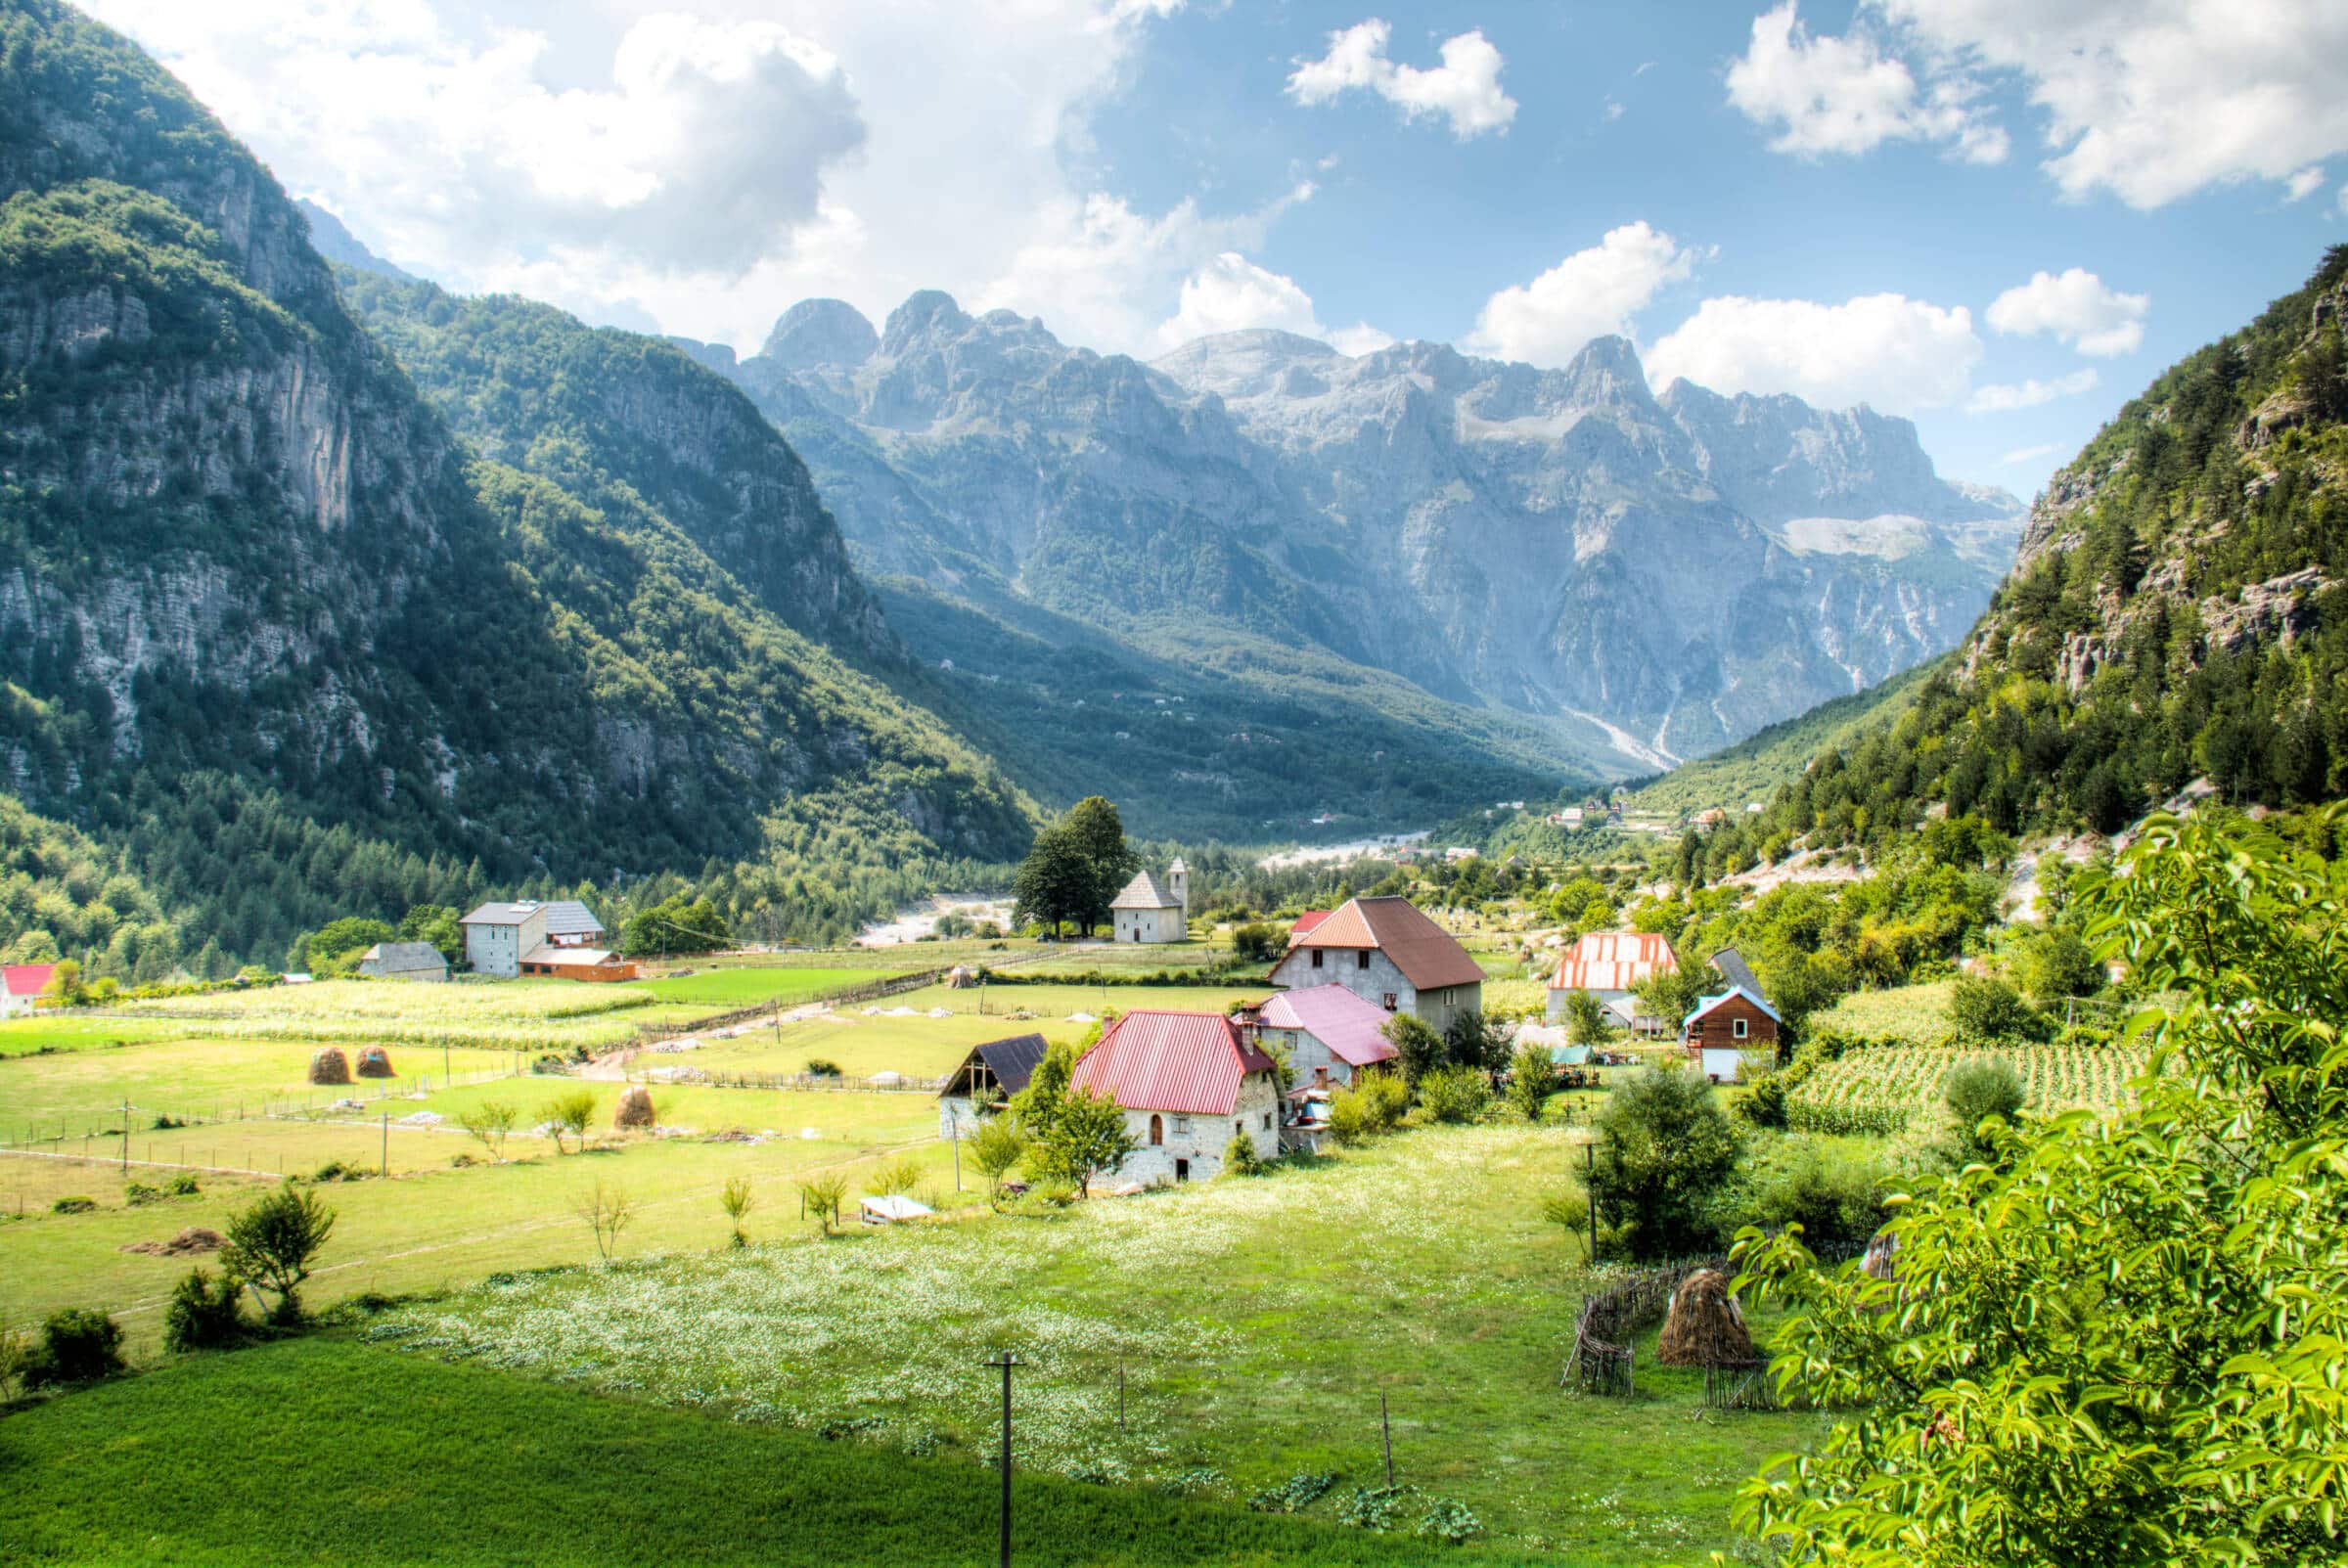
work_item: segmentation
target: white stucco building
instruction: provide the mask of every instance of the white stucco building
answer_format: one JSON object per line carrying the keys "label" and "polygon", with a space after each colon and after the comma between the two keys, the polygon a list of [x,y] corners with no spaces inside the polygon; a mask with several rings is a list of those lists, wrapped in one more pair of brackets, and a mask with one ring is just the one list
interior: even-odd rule
{"label": "white stucco building", "polygon": [[1259,1044],[1285,1056],[1299,1088],[1349,1086],[1357,1073],[1392,1060],[1398,1053],[1381,1031],[1392,1014],[1334,983],[1275,995],[1256,1011]]}
{"label": "white stucco building", "polygon": [[1292,935],[1290,948],[1268,976],[1274,985],[1297,991],[1334,983],[1388,1012],[1409,1011],[1440,1032],[1461,1012],[1480,1010],[1483,970],[1456,940],[1403,897],[1353,898],[1302,935]]}
{"label": "white stucco building", "polygon": [[1207,1179],[1221,1171],[1225,1149],[1236,1135],[1247,1138],[1260,1157],[1270,1160],[1279,1154],[1279,1098],[1275,1064],[1228,1016],[1216,1013],[1136,1009],[1117,1020],[1076,1065],[1070,1086],[1112,1097],[1123,1109],[1135,1148],[1113,1175],[1116,1180],[1151,1184]]}
{"label": "white stucco building", "polygon": [[1171,863],[1164,881],[1147,870],[1138,874],[1111,903],[1112,936],[1117,942],[1151,943],[1179,943],[1188,939],[1187,899],[1187,865],[1179,858]]}

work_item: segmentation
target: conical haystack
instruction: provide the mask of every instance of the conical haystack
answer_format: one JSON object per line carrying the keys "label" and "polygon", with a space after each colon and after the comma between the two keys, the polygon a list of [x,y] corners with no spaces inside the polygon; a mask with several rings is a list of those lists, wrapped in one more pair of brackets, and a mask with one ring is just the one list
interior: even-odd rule
{"label": "conical haystack", "polygon": [[307,1076],[309,1082],[318,1085],[339,1085],[351,1083],[350,1065],[343,1052],[334,1046],[321,1049],[314,1053],[309,1064]]}
{"label": "conical haystack", "polygon": [[1658,1347],[1660,1362],[1671,1366],[1713,1366],[1750,1364],[1758,1359],[1738,1306],[1730,1293],[1728,1278],[1716,1270],[1699,1270],[1683,1280],[1672,1298]]}
{"label": "conical haystack", "polygon": [[358,1077],[369,1079],[387,1079],[395,1076],[385,1049],[379,1046],[370,1046],[361,1052],[355,1070]]}
{"label": "conical haystack", "polygon": [[617,1128],[650,1128],[656,1124],[655,1105],[649,1089],[641,1085],[631,1085],[624,1090],[618,1099],[613,1125]]}

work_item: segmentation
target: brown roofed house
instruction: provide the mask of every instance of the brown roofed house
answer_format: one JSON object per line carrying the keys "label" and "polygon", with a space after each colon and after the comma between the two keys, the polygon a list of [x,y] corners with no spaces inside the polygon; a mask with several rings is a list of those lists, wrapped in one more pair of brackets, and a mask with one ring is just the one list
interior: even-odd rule
{"label": "brown roofed house", "polygon": [[1411,1012],[1440,1032],[1461,1012],[1480,1009],[1484,971],[1454,938],[1402,896],[1353,898],[1293,941],[1269,977],[1273,984],[1295,990],[1335,983],[1389,1011]]}

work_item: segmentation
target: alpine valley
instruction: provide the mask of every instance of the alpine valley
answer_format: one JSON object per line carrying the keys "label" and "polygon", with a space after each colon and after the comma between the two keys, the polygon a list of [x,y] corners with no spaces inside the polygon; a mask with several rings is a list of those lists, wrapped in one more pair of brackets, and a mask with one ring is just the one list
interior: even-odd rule
{"label": "alpine valley", "polygon": [[1603,337],[1556,372],[1411,341],[1359,357],[1279,332],[1213,336],[1149,364],[1063,345],[1038,321],[917,292],[879,329],[837,300],[791,306],[756,355],[600,329],[520,297],[457,298],[372,256],[325,212],[299,204],[177,84],[122,39],[62,6],[9,10],[0,112],[0,758],[30,824],[70,833],[161,909],[197,910],[222,958],[265,955],[330,913],[465,900],[488,885],[613,884],[733,866],[731,894],[830,931],[921,888],[1016,856],[1043,808],[1106,789],[1145,833],[1269,837],[1325,815],[1353,831],[1416,828],[1493,797],[1548,797],[1712,750],[1951,649],[1988,603],[2023,522],[2013,497],[1940,479],[1906,421],[1673,384],[1655,395],[1628,340]]}

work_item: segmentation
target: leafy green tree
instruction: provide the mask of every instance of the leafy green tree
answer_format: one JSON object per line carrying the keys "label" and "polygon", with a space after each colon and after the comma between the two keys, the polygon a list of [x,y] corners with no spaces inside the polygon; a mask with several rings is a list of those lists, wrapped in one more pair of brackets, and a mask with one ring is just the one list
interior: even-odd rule
{"label": "leafy green tree", "polygon": [[228,1273],[275,1296],[269,1321],[281,1324],[298,1323],[303,1316],[296,1289],[310,1275],[310,1267],[334,1231],[336,1216],[313,1191],[289,1183],[262,1196],[229,1219],[221,1264]]}
{"label": "leafy green tree", "polygon": [[480,1143],[493,1161],[500,1160],[507,1140],[519,1119],[519,1109],[508,1101],[485,1100],[460,1110],[457,1118],[461,1128]]}
{"label": "leafy green tree", "polygon": [[1634,1259],[1652,1260],[1692,1255],[1709,1249],[1719,1234],[1719,1205],[1737,1167],[1741,1142],[1706,1079],[1692,1071],[1652,1067],[1626,1078],[1609,1093],[1595,1121],[1596,1142],[1589,1187],[1604,1223]]}
{"label": "leafy green tree", "polygon": [[297,967],[323,976],[348,973],[366,949],[395,937],[394,927],[380,919],[351,917],[331,921],[304,938],[296,947]]}
{"label": "leafy green tree", "polygon": [[1045,1174],[1073,1182],[1088,1198],[1090,1183],[1096,1176],[1115,1170],[1136,1148],[1123,1109],[1113,1098],[1078,1087],[1067,1090],[1059,1099],[1049,1130],[1037,1136],[1031,1159]]}
{"label": "leafy green tree", "polygon": [[1446,1050],[1443,1038],[1415,1014],[1396,1012],[1381,1027],[1381,1034],[1397,1051],[1396,1063],[1407,1085],[1415,1087],[1424,1075],[1442,1064]]}
{"label": "leafy green tree", "polygon": [[731,946],[734,940],[729,924],[708,896],[692,897],[681,891],[654,906],[631,915],[621,924],[620,952],[629,956],[656,956],[716,951]]}
{"label": "leafy green tree", "polygon": [[1574,1045],[1594,1047],[1603,1042],[1607,1034],[1607,1021],[1604,1008],[1596,996],[1587,990],[1575,990],[1564,999],[1568,1039]]}
{"label": "leafy green tree", "polygon": [[1470,1123],[1481,1120],[1491,1107],[1492,1094],[1488,1078],[1480,1069],[1447,1064],[1427,1074],[1419,1085],[1420,1106],[1428,1118],[1439,1123]]}
{"label": "leafy green tree", "polygon": [[2348,1335],[2348,1064],[2336,1022],[2348,1016],[2348,867],[2260,826],[2209,817],[2149,819],[2116,874],[2085,873],[2076,895],[2102,955],[2124,958],[2150,1002],[2133,1023],[2163,1068],[2137,1081],[2135,1100],[2100,1117],[2076,1114],[2042,1123],[2004,1166],[1974,1166],[1918,1193],[1898,1211],[1895,1277],[1820,1269],[1796,1236],[1744,1235],[1746,1270],[1795,1312],[1778,1330],[1776,1372],[1794,1392],[1841,1413],[1824,1443],[1745,1487],[1739,1513],[1785,1559],[1882,1568],[2038,1563],[2284,1565],[2341,1561],[2348,1550],[2337,1495],[2348,1423],[2341,1366]]}
{"label": "leafy green tree", "polygon": [[2059,1004],[2065,999],[2092,995],[2103,987],[2106,974],[2080,933],[2067,925],[2054,925],[2031,936],[2020,945],[2016,973],[2028,995],[2042,1007]]}
{"label": "leafy green tree", "polygon": [[999,1192],[1003,1180],[1026,1152],[1027,1142],[1013,1118],[1006,1116],[990,1116],[983,1120],[970,1142],[977,1167],[990,1183],[990,1193]]}
{"label": "leafy green tree", "polygon": [[1095,893],[1091,865],[1076,838],[1060,824],[1039,829],[1028,853],[1014,875],[1015,921],[1019,924],[1044,923],[1057,938],[1064,922],[1083,922]]}
{"label": "leafy green tree", "polygon": [[82,967],[78,961],[70,959],[57,961],[43,994],[53,997],[66,1006],[76,1006],[86,999],[87,991],[83,978]]}
{"label": "leafy green tree", "polygon": [[1500,1020],[1475,1009],[1454,1012],[1443,1032],[1443,1056],[1448,1063],[1482,1073],[1497,1069],[1507,1058],[1509,1048],[1509,1029]]}
{"label": "leafy green tree", "polygon": [[410,908],[400,921],[398,933],[401,940],[428,942],[440,952],[443,958],[453,962],[461,960],[464,950],[464,937],[460,912],[452,906],[436,904],[421,904]]}
{"label": "leafy green tree", "polygon": [[833,1232],[839,1221],[839,1212],[848,1188],[848,1179],[844,1174],[832,1173],[812,1176],[798,1182],[798,1190],[804,1212],[817,1216],[827,1235]]}
{"label": "leafy green tree", "polygon": [[1076,802],[1060,825],[1088,870],[1088,895],[1076,918],[1083,930],[1111,921],[1110,903],[1140,868],[1140,857],[1127,843],[1118,809],[1105,797],[1093,795]]}
{"label": "leafy green tree", "polygon": [[1961,975],[1951,988],[1950,1014],[1954,1028],[1961,1037],[1980,1041],[2027,1041],[2039,1038],[2043,1022],[2013,987],[1998,979]]}
{"label": "leafy green tree", "polygon": [[249,1329],[242,1315],[243,1285],[232,1274],[216,1277],[201,1267],[193,1269],[175,1287],[165,1311],[163,1339],[166,1350],[178,1352],[232,1348],[244,1342]]}
{"label": "leafy green tree", "polygon": [[577,1138],[580,1149],[584,1149],[586,1134],[594,1119],[596,1107],[594,1091],[582,1087],[564,1092],[548,1102],[542,1110],[545,1125],[557,1143],[558,1154],[565,1153],[564,1137]]}
{"label": "leafy green tree", "polygon": [[1556,1086],[1556,1071],[1549,1050],[1528,1042],[1518,1047],[1511,1062],[1507,1096],[1510,1105],[1528,1122],[1538,1122]]}
{"label": "leafy green tree", "polygon": [[730,1246],[737,1249],[746,1246],[746,1234],[744,1228],[745,1221],[754,1202],[753,1186],[747,1177],[738,1175],[728,1179],[720,1192],[720,1205],[730,1224]]}

